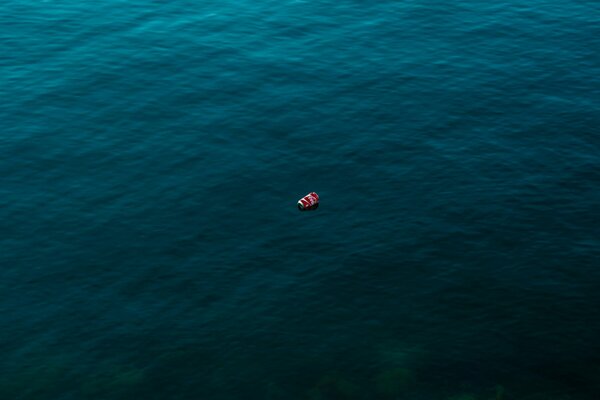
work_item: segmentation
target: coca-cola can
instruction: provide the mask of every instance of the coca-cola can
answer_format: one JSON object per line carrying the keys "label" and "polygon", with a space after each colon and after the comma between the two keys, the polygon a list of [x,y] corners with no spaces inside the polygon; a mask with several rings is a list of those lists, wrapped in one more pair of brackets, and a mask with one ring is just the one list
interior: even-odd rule
{"label": "coca-cola can", "polygon": [[313,192],[311,192],[305,196],[300,199],[297,204],[299,210],[301,211],[305,211],[314,210],[318,208],[319,204],[319,197],[317,193]]}

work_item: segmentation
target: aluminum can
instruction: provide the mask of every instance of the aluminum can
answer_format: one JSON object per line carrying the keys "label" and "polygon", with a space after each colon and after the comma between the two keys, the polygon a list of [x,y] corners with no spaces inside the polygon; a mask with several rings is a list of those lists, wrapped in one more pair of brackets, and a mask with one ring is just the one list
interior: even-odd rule
{"label": "aluminum can", "polygon": [[305,211],[314,210],[318,208],[319,204],[319,197],[317,193],[313,192],[311,192],[305,196],[300,199],[297,204],[299,210],[301,211]]}

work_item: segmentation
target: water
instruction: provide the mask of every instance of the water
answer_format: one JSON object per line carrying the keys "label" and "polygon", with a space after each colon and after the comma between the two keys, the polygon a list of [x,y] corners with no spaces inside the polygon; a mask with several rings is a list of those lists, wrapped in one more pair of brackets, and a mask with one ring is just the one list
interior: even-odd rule
{"label": "water", "polygon": [[[600,227],[600,138],[600,7],[592,0],[480,1],[190,1],[108,0],[103,2],[6,0],[0,6],[0,351],[0,399],[419,399],[426,400],[595,399],[600,389]],[[294,203],[311,190],[320,194],[323,203],[316,212],[299,213]]]}

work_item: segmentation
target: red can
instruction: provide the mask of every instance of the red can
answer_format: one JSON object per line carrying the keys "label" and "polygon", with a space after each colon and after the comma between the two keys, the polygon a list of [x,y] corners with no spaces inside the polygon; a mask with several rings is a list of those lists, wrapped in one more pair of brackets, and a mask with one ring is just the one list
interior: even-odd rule
{"label": "red can", "polygon": [[319,197],[317,193],[313,192],[311,192],[302,198],[298,201],[297,205],[300,211],[305,211],[314,210],[318,208],[319,204]]}

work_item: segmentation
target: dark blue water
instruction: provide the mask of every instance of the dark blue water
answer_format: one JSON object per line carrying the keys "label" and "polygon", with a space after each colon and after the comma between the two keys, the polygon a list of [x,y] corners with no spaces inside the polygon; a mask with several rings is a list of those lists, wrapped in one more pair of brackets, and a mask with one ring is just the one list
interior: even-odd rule
{"label": "dark blue water", "polygon": [[[597,400],[600,387],[600,8],[594,0],[437,1],[286,1],[4,0],[0,12],[0,399],[282,399]],[[294,203],[311,190],[319,193],[323,202],[316,212],[299,213]]]}

